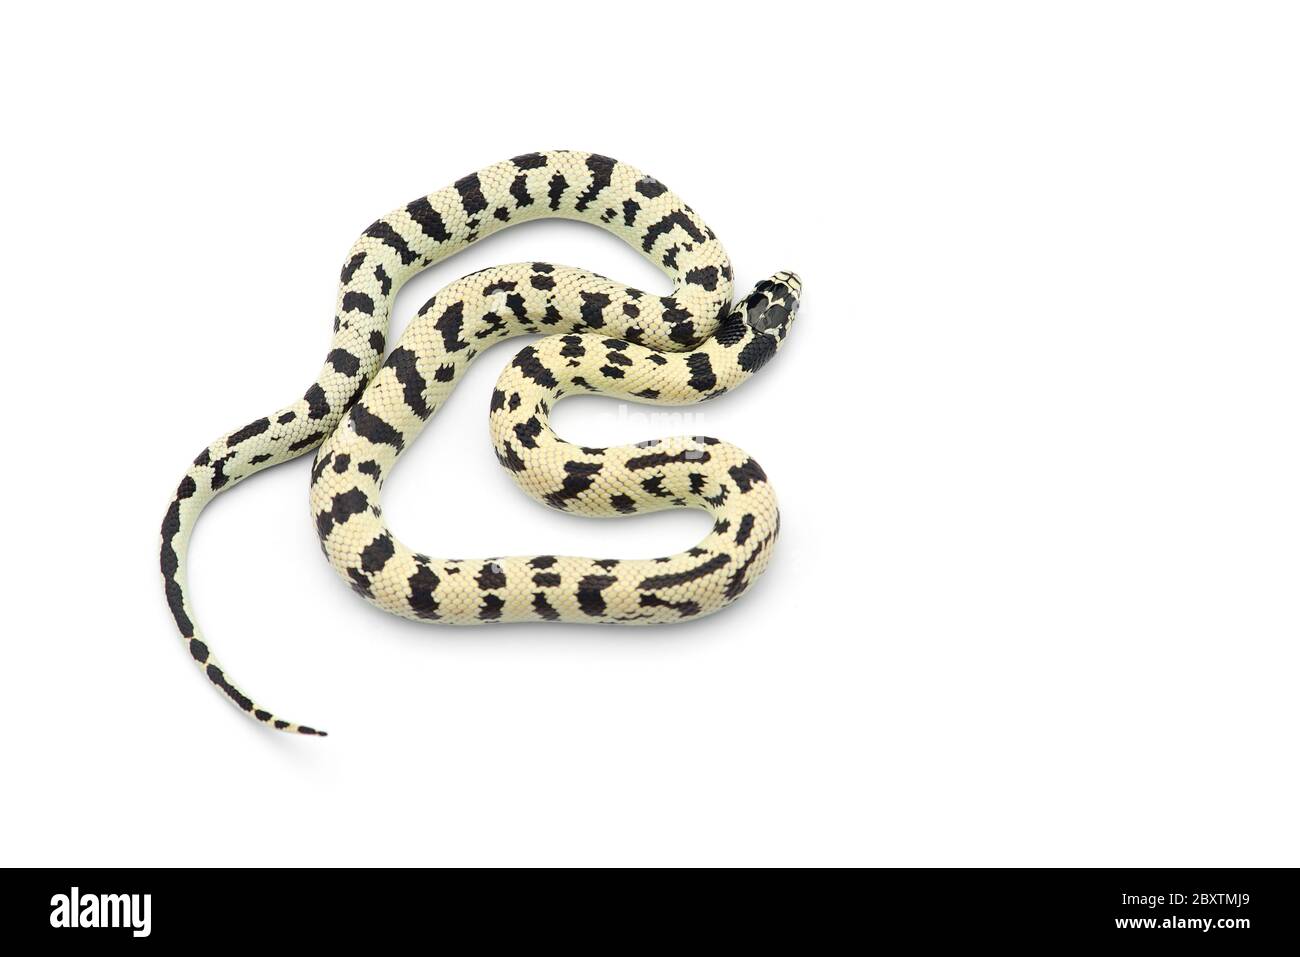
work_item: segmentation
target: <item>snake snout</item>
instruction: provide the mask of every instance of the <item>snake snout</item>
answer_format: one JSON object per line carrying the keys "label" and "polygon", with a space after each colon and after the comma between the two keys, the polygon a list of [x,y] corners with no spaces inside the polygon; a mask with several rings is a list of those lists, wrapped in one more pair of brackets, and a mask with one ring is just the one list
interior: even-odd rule
{"label": "snake snout", "polygon": [[745,321],[758,332],[764,332],[780,340],[784,339],[798,311],[802,286],[800,278],[793,272],[784,271],[774,274],[771,278],[761,281],[744,301]]}

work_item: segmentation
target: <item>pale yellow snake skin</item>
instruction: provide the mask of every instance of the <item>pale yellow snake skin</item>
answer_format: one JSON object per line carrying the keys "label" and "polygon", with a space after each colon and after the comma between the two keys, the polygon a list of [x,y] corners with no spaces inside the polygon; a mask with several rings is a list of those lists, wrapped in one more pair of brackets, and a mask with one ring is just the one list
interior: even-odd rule
{"label": "pale yellow snake skin", "polygon": [[[794,273],[777,273],[732,308],[732,266],[713,232],[673,192],[634,168],[598,154],[555,151],[527,154],[485,168],[387,215],[367,229],[348,254],[338,295],[334,339],[325,367],[302,398],[209,444],[186,472],[162,526],[161,565],[168,602],[193,659],[235,704],[255,719],[281,730],[318,735],[324,732],[280,719],[234,686],[197,629],[185,590],[185,552],[198,513],[214,495],[256,472],[321,445],[312,470],[311,508],[326,556],[344,580],[374,605],[407,618],[461,625],[520,620],[640,625],[687,620],[719,610],[739,597],[766,568],[779,527],[777,503],[764,471],[742,449],[702,435],[610,448],[577,447],[554,434],[547,419],[554,403],[569,394],[594,392],[649,403],[676,405],[698,402],[738,387],[777,353],[797,312],[801,285]],[[528,495],[555,508],[587,516],[616,516],[679,507],[705,509],[715,520],[709,535],[691,550],[651,561],[543,555],[461,559],[436,558],[410,550],[386,528],[379,499],[383,480],[480,351],[505,338],[531,333],[549,334],[520,351],[499,379],[491,400],[490,426],[497,457]],[[508,225],[548,216],[589,221],[620,236],[673,279],[673,293],[661,298],[578,269],[541,262],[492,267],[450,283],[422,307],[391,354],[383,361],[390,308],[398,290],[412,275]]]}

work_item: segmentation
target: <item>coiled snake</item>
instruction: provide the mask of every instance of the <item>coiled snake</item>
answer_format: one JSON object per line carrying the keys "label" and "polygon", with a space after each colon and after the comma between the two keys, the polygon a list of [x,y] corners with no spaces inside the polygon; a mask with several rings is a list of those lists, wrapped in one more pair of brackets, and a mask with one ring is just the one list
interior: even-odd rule
{"label": "coiled snake", "polygon": [[[714,233],[671,190],[630,166],[591,152],[555,151],[522,155],[475,172],[374,222],[355,243],[342,270],[331,348],[322,371],[300,400],[217,439],[200,453],[182,479],[162,525],[161,567],[167,601],[190,653],[211,681],[250,717],[281,730],[319,736],[325,732],[280,719],[235,687],[199,632],[186,592],[185,555],[194,522],[208,500],[253,474],[320,446],[311,473],[311,509],[324,553],[345,581],[374,605],[407,618],[456,624],[527,620],[630,624],[673,622],[715,612],[739,597],[767,565],[780,523],[775,499],[762,468],[741,449],[709,437],[677,438],[611,448],[578,447],[555,435],[547,419],[554,402],[574,393],[597,393],[649,403],[681,405],[711,398],[738,387],[777,353],[797,312],[801,282],[792,272],[777,273],[732,309],[732,268]],[[689,551],[650,561],[551,556],[445,559],[412,552],[387,530],[379,503],[383,480],[480,351],[505,338],[531,333],[549,334],[518,352],[491,394],[490,428],[497,458],[529,496],[555,508],[587,516],[616,516],[679,507],[705,509],[715,520],[709,536]],[[391,304],[402,284],[418,272],[508,225],[549,216],[595,223],[625,240],[673,279],[673,294],[657,297],[583,270],[537,262],[494,266],[449,284],[424,305],[386,361],[383,357]]]}

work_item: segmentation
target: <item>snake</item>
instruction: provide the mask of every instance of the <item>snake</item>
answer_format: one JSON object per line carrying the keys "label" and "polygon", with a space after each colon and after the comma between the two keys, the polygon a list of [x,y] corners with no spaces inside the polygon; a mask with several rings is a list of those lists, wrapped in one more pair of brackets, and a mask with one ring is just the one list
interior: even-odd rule
{"label": "snake", "polygon": [[[190,656],[212,684],[249,717],[271,729],[322,737],[325,731],[283,719],[250,698],[230,678],[197,626],[187,588],[185,555],[196,520],[207,502],[255,473],[318,449],[310,471],[310,510],[323,552],[344,582],[376,607],[409,620],[458,625],[529,621],[632,625],[680,622],[717,612],[744,594],[769,564],[780,523],[776,499],[764,469],[740,448],[710,436],[688,436],[606,448],[574,445],[554,433],[548,418],[556,402],[574,394],[599,394],[641,403],[684,406],[733,391],[767,364],[782,347],[798,310],[803,285],[795,272],[777,272],[733,304],[733,268],[715,233],[680,198],[655,178],[602,154],[561,150],[522,154],[471,173],[378,219],[352,245],[341,271],[330,349],[317,379],[292,404],[215,439],[188,466],[162,522],[160,562],[166,601]],[[491,392],[489,423],[495,457],[527,495],[554,509],[591,517],[616,517],[674,508],[702,509],[714,519],[708,535],[694,547],[672,556],[643,560],[542,555],[472,559],[435,557],[409,549],[386,527],[381,502],[383,482],[479,354],[498,341],[527,334],[542,335],[516,353]],[[420,308],[391,352],[385,355],[386,334],[396,293],[413,275],[510,225],[548,217],[590,222],[627,242],[673,281],[670,295],[655,295],[579,268],[536,262],[492,266],[449,283]]]}

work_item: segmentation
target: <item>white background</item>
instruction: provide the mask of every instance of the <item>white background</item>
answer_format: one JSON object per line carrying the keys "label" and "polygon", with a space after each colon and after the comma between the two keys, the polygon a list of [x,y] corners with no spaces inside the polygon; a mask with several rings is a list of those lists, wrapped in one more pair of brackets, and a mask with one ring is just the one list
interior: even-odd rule
{"label": "white background", "polygon": [[[0,60],[4,86],[3,609],[0,860],[11,865],[429,864],[1294,865],[1300,862],[1297,768],[1300,337],[1300,25],[1286,4],[986,4],[588,4],[556,3],[222,5],[19,5],[8,10]],[[764,463],[783,502],[783,537],[767,576],[732,610],[688,626],[640,631],[564,626],[453,630],[387,618],[343,587],[321,557],[307,510],[307,458],[260,475],[208,508],[191,549],[193,599],[212,646],[247,690],[288,717],[328,728],[325,741],[269,734],[223,702],[188,659],[164,605],[157,569],[158,523],[186,464],[209,440],[302,394],[327,348],[337,272],[353,238],[378,215],[500,158],[549,147],[599,150],[651,171],[688,199],[728,245],[742,290],[781,267],[803,273],[805,306],[781,357],[741,391],[668,423],[607,399],[574,400],[555,414],[560,433],[591,445],[702,431],[735,441]],[[520,340],[488,352],[385,489],[386,515],[411,546],[444,556],[560,552],[650,557],[693,544],[709,520],[689,512],[600,523],[549,512],[520,495],[492,457],[485,427],[489,390]],[[396,302],[394,336],[442,283],[491,263],[546,258],[666,291],[666,280],[609,234],[574,223],[541,223],[507,231],[412,281]]]}

